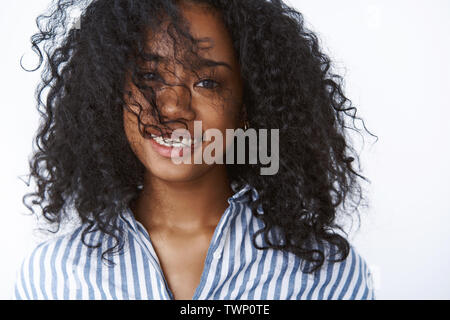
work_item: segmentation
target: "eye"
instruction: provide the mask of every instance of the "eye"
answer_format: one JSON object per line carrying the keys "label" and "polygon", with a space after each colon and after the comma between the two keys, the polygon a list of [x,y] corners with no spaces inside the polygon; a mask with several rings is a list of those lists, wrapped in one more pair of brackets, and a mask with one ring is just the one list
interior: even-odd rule
{"label": "eye", "polygon": [[205,79],[197,83],[197,85],[202,84],[204,84],[199,86],[202,87],[206,89],[214,89],[218,87],[219,85],[219,83],[213,80],[209,79]]}
{"label": "eye", "polygon": [[149,73],[142,73],[141,76],[142,79],[148,81],[152,81],[157,80],[159,79],[159,75],[157,73],[151,72],[147,72]]}

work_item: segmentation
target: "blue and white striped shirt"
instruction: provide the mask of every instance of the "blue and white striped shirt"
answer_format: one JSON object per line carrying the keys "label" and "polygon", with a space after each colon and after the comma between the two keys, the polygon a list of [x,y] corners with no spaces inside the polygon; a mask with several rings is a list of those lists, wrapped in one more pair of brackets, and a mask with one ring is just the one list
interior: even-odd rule
{"label": "blue and white striped shirt", "polygon": [[[252,214],[248,204],[250,195],[255,199],[259,196],[255,189],[247,185],[228,199],[229,206],[222,216],[216,228],[208,249],[200,282],[194,293],[193,299],[247,300],[330,299],[375,299],[370,270],[362,258],[352,246],[348,257],[344,262],[330,263],[326,262],[318,272],[311,274],[303,273],[300,268],[301,259],[293,254],[273,249],[259,250],[252,245],[252,235],[264,226],[263,222]],[[87,241],[96,243],[99,239],[103,245],[98,249],[90,249],[81,242],[82,225],[71,233],[41,243],[24,259],[17,273],[14,295],[15,299],[56,299],[60,300],[109,299],[175,299],[166,281],[148,233],[141,223],[134,218],[132,211],[128,209],[119,219],[120,226],[125,232],[125,243],[123,252],[109,257],[116,265],[110,266],[102,261],[101,254],[113,244],[112,239],[100,231],[88,234]]]}

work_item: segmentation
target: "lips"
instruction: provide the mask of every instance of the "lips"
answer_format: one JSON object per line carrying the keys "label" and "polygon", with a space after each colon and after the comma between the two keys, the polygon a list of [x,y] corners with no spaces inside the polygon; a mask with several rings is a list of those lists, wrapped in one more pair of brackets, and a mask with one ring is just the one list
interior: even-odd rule
{"label": "lips", "polygon": [[160,136],[156,136],[152,135],[152,140],[156,141],[158,144],[169,147],[189,147],[195,143],[196,141],[199,142],[199,140],[194,140],[189,137],[180,137],[177,139],[164,138]]}
{"label": "lips", "polygon": [[173,151],[174,151],[179,154],[177,155],[179,156],[183,156],[184,151],[183,148],[176,148],[172,146],[172,147],[162,145],[156,142],[155,139],[150,139],[150,143],[154,151],[155,151],[160,155],[166,158],[171,158],[172,156]]}
{"label": "lips", "polygon": [[[174,129],[171,131],[165,131],[161,130],[161,131],[151,128],[146,128],[145,132],[154,139],[156,137],[160,137],[167,140],[171,140],[172,135],[175,130],[177,130],[178,129]],[[182,132],[180,132],[176,134],[176,135],[178,139],[183,139],[188,138],[192,139],[193,142],[194,140],[194,134],[190,132],[189,131],[189,136],[186,132],[186,134],[182,134]],[[201,137],[199,137],[199,141],[203,141],[203,133]],[[177,128],[180,129],[182,128]]]}
{"label": "lips", "polygon": [[145,131],[147,134],[153,137],[153,136],[157,136],[165,138],[170,138],[172,134],[173,131],[165,131],[161,130],[161,131],[153,129],[148,129],[148,127]]}

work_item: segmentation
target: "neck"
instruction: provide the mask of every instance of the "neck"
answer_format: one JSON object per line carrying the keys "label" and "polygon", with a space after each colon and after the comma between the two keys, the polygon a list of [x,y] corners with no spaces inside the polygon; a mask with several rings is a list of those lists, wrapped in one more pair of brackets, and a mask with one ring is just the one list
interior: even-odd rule
{"label": "neck", "polygon": [[197,229],[215,227],[228,206],[227,199],[232,196],[233,192],[230,186],[225,167],[217,165],[210,172],[195,180],[180,182],[173,182],[162,180],[147,173],[144,180],[144,188],[136,201],[131,207],[137,220],[141,222],[147,229],[154,228],[166,228],[186,230],[193,230]]}

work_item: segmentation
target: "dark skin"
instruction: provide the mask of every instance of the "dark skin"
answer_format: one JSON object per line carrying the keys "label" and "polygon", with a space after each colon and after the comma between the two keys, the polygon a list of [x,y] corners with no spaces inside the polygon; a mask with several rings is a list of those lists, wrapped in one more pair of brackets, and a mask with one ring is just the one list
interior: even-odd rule
{"label": "dark skin", "polygon": [[[153,149],[148,140],[141,136],[138,130],[138,122],[135,115],[125,109],[124,114],[124,126],[126,135],[135,154],[146,168],[144,188],[136,202],[129,205],[136,218],[147,230],[159,259],[162,270],[175,299],[192,299],[201,277],[207,252],[215,229],[228,205],[227,199],[233,194],[224,164],[186,164],[176,165],[168,158],[164,158]],[[200,52],[200,56],[217,61],[226,62],[232,69],[223,66],[209,67],[198,72],[210,75],[212,70],[218,76],[220,88],[213,90],[210,82],[206,82],[196,77],[172,60],[167,66],[178,79],[183,79],[190,92],[186,94],[185,88],[177,87],[158,91],[158,104],[161,114],[169,120],[184,118],[192,135],[195,120],[202,120],[203,131],[210,128],[217,128],[225,135],[225,130],[243,127],[243,114],[242,99],[243,89],[240,69],[228,31],[216,12],[207,11],[199,5],[184,2],[180,5],[184,16],[189,22],[191,34],[197,38],[208,37],[213,40],[212,48]],[[149,47],[163,57],[173,57],[171,46],[155,46],[155,40],[164,41],[164,34],[149,37]],[[134,85],[128,80],[127,89],[133,93],[133,99],[144,106],[148,103]],[[149,116],[141,121],[154,124],[154,119]],[[134,110],[133,103],[130,99],[129,107]],[[229,141],[224,144],[224,154]],[[210,142],[202,142],[204,147]],[[183,127],[174,125],[173,129]]]}

